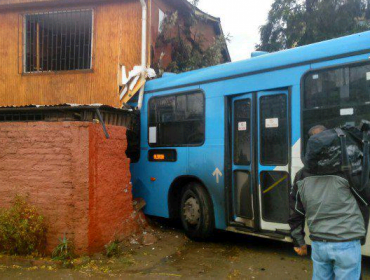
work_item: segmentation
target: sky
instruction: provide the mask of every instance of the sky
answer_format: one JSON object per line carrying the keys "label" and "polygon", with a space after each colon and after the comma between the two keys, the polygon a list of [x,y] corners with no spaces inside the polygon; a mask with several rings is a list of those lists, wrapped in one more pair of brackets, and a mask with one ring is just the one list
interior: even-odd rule
{"label": "sky", "polygon": [[259,41],[259,27],[264,24],[267,20],[268,13],[273,2],[273,0],[199,0],[199,8],[210,15],[221,18],[221,22],[223,29],[225,35],[230,33],[231,37],[231,41],[228,46],[232,61],[236,61],[249,58],[251,53],[255,50],[255,46]]}

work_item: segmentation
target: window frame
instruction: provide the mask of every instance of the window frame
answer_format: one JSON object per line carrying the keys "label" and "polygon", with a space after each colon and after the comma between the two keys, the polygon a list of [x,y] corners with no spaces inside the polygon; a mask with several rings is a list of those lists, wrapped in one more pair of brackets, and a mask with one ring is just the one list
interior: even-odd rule
{"label": "window frame", "polygon": [[[180,147],[200,147],[204,145],[206,140],[206,103],[205,92],[201,89],[197,89],[195,90],[185,91],[177,93],[167,94],[150,97],[147,103],[148,108],[147,109],[147,142],[150,148],[159,148]],[[149,138],[150,120],[149,122],[150,116],[150,108],[149,104],[153,99],[157,99],[165,97],[180,96],[184,95],[199,94],[199,93],[202,95],[203,99],[203,109],[204,115],[203,113],[204,123],[204,135],[203,140],[201,143],[195,144],[180,144],[172,145],[154,144],[150,143]],[[157,134],[158,136],[158,132],[157,130]]]}
{"label": "window frame", "polygon": [[[369,59],[363,59],[361,60],[343,63],[332,65],[322,67],[313,69],[312,68],[308,70],[302,75],[300,83],[300,130],[301,150],[300,152],[302,160],[305,156],[305,147],[304,136],[305,138],[304,131],[304,127],[303,122],[304,122],[305,100],[305,81],[307,76],[313,73],[321,73],[326,71],[330,71],[342,68],[349,67],[357,67],[365,65],[370,65],[370,63]],[[340,107],[340,105],[338,106],[334,106],[336,107]],[[310,110],[315,110],[315,108],[314,108]],[[316,110],[318,109],[317,107]]]}
{"label": "window frame", "polygon": [[[60,9],[61,8],[51,9],[46,9],[34,11],[30,11],[24,12],[20,14],[19,27],[21,37],[19,41],[19,55],[21,59],[19,67],[20,73],[25,76],[30,75],[46,75],[61,74],[94,73],[94,64],[95,42],[95,15],[96,11],[95,7],[87,6],[89,7],[79,7]],[[27,28],[26,30],[27,18],[25,17],[40,14],[45,14],[65,12],[75,12],[82,11],[91,11],[91,38],[90,51],[91,55],[90,60],[90,68],[86,69],[59,70],[41,71],[27,71],[27,48],[25,47],[27,43]]]}

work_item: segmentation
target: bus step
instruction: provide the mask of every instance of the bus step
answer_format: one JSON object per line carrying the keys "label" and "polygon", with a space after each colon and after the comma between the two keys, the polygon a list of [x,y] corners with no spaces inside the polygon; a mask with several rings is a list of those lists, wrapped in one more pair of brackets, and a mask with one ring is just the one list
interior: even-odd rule
{"label": "bus step", "polygon": [[253,227],[249,227],[245,224],[240,222],[236,222],[234,221],[230,223],[230,225],[238,229],[239,230],[247,232],[256,232],[256,229],[252,228]]}
{"label": "bus step", "polygon": [[275,232],[278,234],[286,236],[291,236],[291,234],[290,230],[287,230],[277,229]]}

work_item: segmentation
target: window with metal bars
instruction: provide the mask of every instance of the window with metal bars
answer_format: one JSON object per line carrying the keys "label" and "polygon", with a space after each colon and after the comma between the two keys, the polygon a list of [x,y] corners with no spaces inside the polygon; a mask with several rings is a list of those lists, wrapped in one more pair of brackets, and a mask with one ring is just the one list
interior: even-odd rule
{"label": "window with metal bars", "polygon": [[90,9],[82,10],[55,11],[25,15],[24,52],[24,72],[28,73],[39,72],[49,72],[91,69],[92,61],[93,11]]}

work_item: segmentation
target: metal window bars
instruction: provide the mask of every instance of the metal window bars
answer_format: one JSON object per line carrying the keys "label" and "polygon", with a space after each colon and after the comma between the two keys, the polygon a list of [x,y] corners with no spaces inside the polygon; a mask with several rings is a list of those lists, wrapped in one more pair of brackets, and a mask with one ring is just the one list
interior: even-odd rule
{"label": "metal window bars", "polygon": [[24,38],[23,42],[24,58],[24,72],[28,73],[39,72],[48,72],[91,69],[92,63],[93,9],[56,11],[31,14],[24,15]]}

